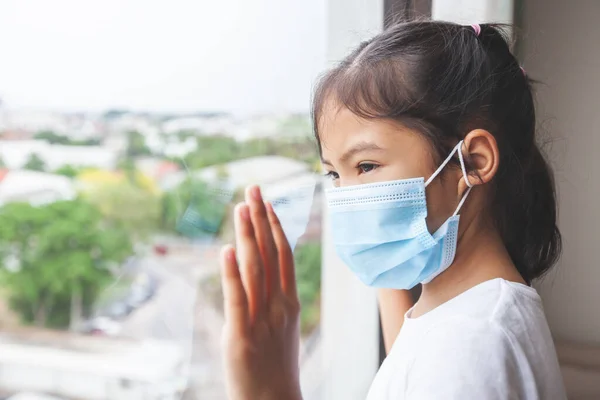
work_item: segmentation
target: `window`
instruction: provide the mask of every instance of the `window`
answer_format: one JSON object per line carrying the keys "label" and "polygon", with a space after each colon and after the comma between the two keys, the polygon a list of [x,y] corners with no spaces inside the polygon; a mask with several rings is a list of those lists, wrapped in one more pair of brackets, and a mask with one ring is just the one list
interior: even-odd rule
{"label": "window", "polygon": [[115,0],[86,2],[63,0],[52,2],[7,0],[0,3],[0,34],[4,61],[0,67],[0,351],[0,397],[32,392],[68,399],[224,399],[219,338],[223,320],[217,261],[219,246],[232,240],[231,210],[244,186],[258,182],[281,213],[284,226],[301,226],[295,253],[302,300],[302,369],[309,374],[307,390],[318,390],[322,348],[320,314],[321,250],[321,196],[318,161],[308,113],[312,83],[325,66],[325,1],[311,0],[299,3],[262,0],[224,2]]}

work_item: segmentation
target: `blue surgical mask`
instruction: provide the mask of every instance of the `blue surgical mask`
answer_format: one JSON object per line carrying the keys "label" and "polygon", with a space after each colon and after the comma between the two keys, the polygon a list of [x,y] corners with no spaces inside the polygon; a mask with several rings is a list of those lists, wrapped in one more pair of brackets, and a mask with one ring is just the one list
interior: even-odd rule
{"label": "blue surgical mask", "polygon": [[[458,213],[471,190],[461,150],[462,140],[429,179],[419,178],[382,182],[329,189],[326,192],[334,243],[338,255],[357,276],[363,282],[368,285],[381,288],[410,289],[420,283],[428,283],[452,264],[456,250],[459,219]],[[426,195],[426,188],[448,163],[457,151],[464,178],[469,188],[462,197],[454,214],[433,234],[428,231],[426,223],[427,212]]]}

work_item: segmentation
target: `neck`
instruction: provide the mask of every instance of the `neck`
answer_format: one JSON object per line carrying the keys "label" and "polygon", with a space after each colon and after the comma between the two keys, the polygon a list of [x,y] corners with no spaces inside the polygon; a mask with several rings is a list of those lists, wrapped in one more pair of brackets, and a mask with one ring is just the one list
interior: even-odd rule
{"label": "neck", "polygon": [[490,227],[490,223],[471,221],[463,233],[459,236],[455,260],[449,268],[427,284],[423,285],[422,293],[412,312],[411,316],[415,318],[426,313],[471,288],[490,279],[499,278],[521,283],[525,283],[515,267],[496,229]]}

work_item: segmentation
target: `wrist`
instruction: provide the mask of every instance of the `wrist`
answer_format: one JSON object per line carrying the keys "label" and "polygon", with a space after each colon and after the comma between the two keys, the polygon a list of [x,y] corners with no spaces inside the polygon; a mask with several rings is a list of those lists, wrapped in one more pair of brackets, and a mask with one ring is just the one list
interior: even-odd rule
{"label": "wrist", "polygon": [[260,400],[302,400],[302,396],[299,384],[293,385],[287,387],[283,387],[265,394],[265,395],[260,397]]}

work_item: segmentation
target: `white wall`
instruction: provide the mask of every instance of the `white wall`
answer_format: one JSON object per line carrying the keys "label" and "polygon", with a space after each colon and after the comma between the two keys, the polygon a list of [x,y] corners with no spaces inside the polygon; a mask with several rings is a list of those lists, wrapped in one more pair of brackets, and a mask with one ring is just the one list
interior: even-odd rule
{"label": "white wall", "polygon": [[450,21],[462,24],[469,25],[475,23],[493,22],[506,23],[511,23],[513,18],[513,0],[432,0],[432,18],[438,20]]}
{"label": "white wall", "polygon": [[[365,398],[379,363],[379,336],[378,314],[374,290],[363,285],[349,270],[337,256],[333,247],[327,217],[327,206],[324,207],[322,299],[322,317],[324,388],[321,399],[334,400],[361,400]],[[384,17],[383,0],[328,0],[327,39],[327,58],[330,65],[340,60],[363,40],[382,31]]]}
{"label": "white wall", "polygon": [[600,1],[587,1],[530,0],[525,3],[522,47],[524,56],[524,66],[530,76],[544,83],[537,86],[538,116],[541,128],[554,138],[549,154],[555,170],[559,195],[559,225],[564,237],[564,253],[559,265],[540,285],[548,319],[556,338],[600,344],[600,266],[597,240],[600,236],[600,131],[600,53],[597,48],[600,41],[600,27],[597,23],[600,16]]}

